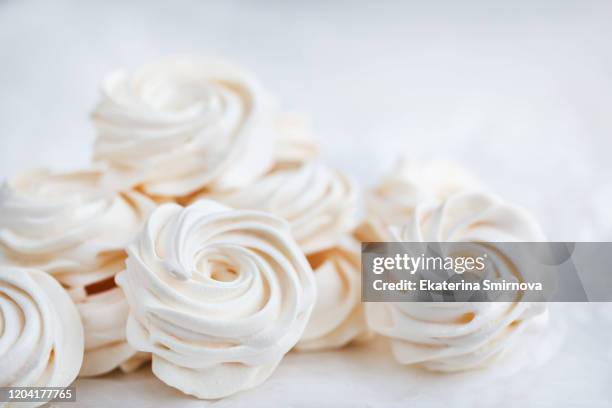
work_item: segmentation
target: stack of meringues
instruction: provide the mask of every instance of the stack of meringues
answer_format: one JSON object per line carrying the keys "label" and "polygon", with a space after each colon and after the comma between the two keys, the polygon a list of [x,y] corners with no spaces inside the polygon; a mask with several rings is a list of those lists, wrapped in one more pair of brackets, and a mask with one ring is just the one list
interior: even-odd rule
{"label": "stack of meringues", "polygon": [[538,226],[526,212],[483,192],[477,181],[449,163],[402,163],[365,195],[365,211],[358,219],[360,194],[353,180],[324,163],[307,126],[297,115],[286,113],[254,76],[227,62],[190,58],[170,58],[131,72],[117,71],[103,82],[102,98],[92,116],[97,132],[91,167],[71,172],[40,170],[24,173],[6,182],[0,191],[0,333],[0,386],[67,386],[78,376],[97,376],[119,368],[128,373],[151,359],[152,373],[169,385],[200,398],[221,398],[258,385],[268,378],[288,351],[334,349],[371,338],[375,332],[391,339],[397,360],[441,371],[454,371],[484,366],[508,350],[523,328],[545,319],[545,309],[512,304],[503,306],[484,304],[463,308],[449,303],[442,314],[419,304],[367,304],[361,303],[359,241],[424,240],[467,240],[487,234],[491,239],[533,241],[544,239]]}

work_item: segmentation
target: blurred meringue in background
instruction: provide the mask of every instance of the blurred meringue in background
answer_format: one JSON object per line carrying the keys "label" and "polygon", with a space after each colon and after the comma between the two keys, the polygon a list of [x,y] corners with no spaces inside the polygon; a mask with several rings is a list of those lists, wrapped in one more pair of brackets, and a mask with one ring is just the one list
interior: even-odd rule
{"label": "blurred meringue in background", "polygon": [[[134,191],[124,192],[108,191],[102,188],[101,179],[103,175],[97,168],[69,173],[63,173],[41,170],[23,174],[5,183],[0,190],[0,259],[6,264],[23,267],[40,269],[56,278],[68,291],[75,302],[82,318],[85,331],[85,353],[81,375],[100,375],[120,366],[127,370],[134,368],[134,361],[129,361],[137,353],[125,341],[125,327],[128,310],[126,301],[121,291],[114,283],[114,276],[124,268],[125,245],[131,241],[138,232],[154,205],[146,196]],[[136,356],[138,362],[142,356]]]}
{"label": "blurred meringue in background", "polygon": [[376,186],[365,193],[366,214],[356,233],[357,237],[363,241],[390,241],[394,239],[390,234],[389,226],[401,224],[412,216],[416,207],[425,203],[435,203],[445,199],[454,193],[470,191],[478,191],[483,189],[482,183],[459,164],[449,160],[435,159],[428,161],[411,160],[404,155],[397,159],[395,164],[381,179]]}

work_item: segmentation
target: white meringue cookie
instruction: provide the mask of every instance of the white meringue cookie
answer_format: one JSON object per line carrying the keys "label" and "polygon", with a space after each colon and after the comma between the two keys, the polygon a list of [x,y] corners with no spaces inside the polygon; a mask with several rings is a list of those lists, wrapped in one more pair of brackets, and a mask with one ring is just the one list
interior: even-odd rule
{"label": "white meringue cookie", "polygon": [[204,191],[199,197],[210,198],[235,208],[255,209],[276,214],[289,222],[293,234],[313,265],[319,296],[310,322],[297,348],[301,350],[329,349],[343,346],[351,341],[367,337],[368,332],[360,300],[360,265],[358,244],[349,237],[356,223],[357,190],[352,181],[341,173],[318,162],[309,162],[304,164],[282,165],[247,187],[226,191]]}
{"label": "white meringue cookie", "polygon": [[202,200],[184,208],[175,204],[164,204],[153,212],[141,234],[128,249],[127,269],[115,278],[124,291],[130,305],[127,334],[129,343],[138,350],[152,353],[153,373],[168,385],[200,398],[221,398],[258,385],[271,375],[285,353],[291,349],[301,337],[315,302],[316,289],[313,273],[305,257],[291,235],[286,221],[262,212],[230,209],[213,201]]}
{"label": "white meringue cookie", "polygon": [[287,220],[291,227],[292,233],[305,253],[309,254],[333,247],[348,233],[352,231],[356,224],[357,202],[357,188],[351,179],[319,162],[310,162],[303,165],[285,166],[278,168],[242,189],[205,191],[196,198],[209,198],[235,208],[254,209],[269,212]]}
{"label": "white meringue cookie", "polygon": [[[367,322],[373,330],[392,339],[392,349],[397,360],[404,364],[419,364],[434,371],[458,371],[485,366],[512,348],[515,340],[524,330],[544,324],[547,320],[547,307],[544,303],[509,302],[487,303],[482,302],[446,303],[389,302],[385,303],[368,303],[366,307]],[[493,263],[500,278],[507,277],[503,274],[519,273],[518,264],[505,265],[512,260],[497,255],[479,242],[527,241],[544,241],[544,235],[537,223],[525,210],[505,203],[495,197],[480,193],[465,193],[451,196],[440,204],[419,206],[402,230],[398,240],[409,242],[473,242],[480,252],[489,254],[488,261]]]}
{"label": "white meringue cookie", "polygon": [[339,348],[351,342],[369,339],[371,335],[365,320],[364,308],[361,302],[361,269],[359,244],[348,236],[334,247],[317,253],[311,254],[308,259],[314,271],[317,288],[317,302],[314,308],[312,316],[296,349],[301,350],[317,350]]}
{"label": "white meringue cookie", "polygon": [[227,188],[244,186],[267,171],[273,164],[277,131],[275,123],[277,113],[276,104],[255,78],[248,73],[226,62],[189,58],[172,58],[146,66],[132,73],[117,71],[104,81],[102,100],[92,115],[98,132],[93,159],[109,164],[112,172],[107,182],[127,187],[141,185],[147,193],[156,196],[184,196],[204,187],[215,185]]}
{"label": "white meringue cookie", "polygon": [[153,203],[146,197],[135,192],[118,193],[101,190],[100,180],[103,175],[98,169],[67,173],[56,173],[43,170],[25,173],[6,183],[0,189],[0,245],[5,256],[16,263],[38,268],[55,275],[63,283],[72,287],[81,285],[85,280],[87,285],[92,282],[91,276],[81,272],[97,268],[114,258],[137,233]]}
{"label": "white meringue cookie", "polygon": [[125,342],[125,326],[127,318],[127,305],[122,293],[114,284],[114,275],[124,268],[125,246],[136,235],[154,204],[145,196],[135,192],[119,193],[103,191],[100,186],[101,173],[95,169],[71,173],[54,173],[47,171],[38,171],[24,174],[3,185],[0,190],[0,258],[8,264],[39,269],[52,274],[68,289],[81,314],[85,328],[85,340],[86,352],[81,375],[97,375],[111,370],[124,362],[137,352]]}
{"label": "white meringue cookie", "polygon": [[388,226],[403,224],[412,214],[417,205],[426,203],[439,202],[456,193],[461,192],[481,190],[481,183],[457,164],[449,161],[437,160],[426,162],[410,161],[403,159],[398,161],[392,170],[384,176],[380,183],[365,195],[366,211],[366,218],[357,231],[358,238],[362,241],[392,241]]}
{"label": "white meringue cookie", "polygon": [[306,122],[305,118],[295,113],[285,113],[280,115],[277,121],[277,127],[279,135],[276,147],[276,163],[286,164],[297,163],[304,163],[315,159],[319,154],[319,147],[315,141],[310,129]]}
{"label": "white meringue cookie", "polygon": [[129,307],[122,290],[115,285],[114,278],[121,271],[125,269],[125,257],[123,255],[96,271],[96,279],[102,276],[109,276],[105,279],[100,279],[88,285],[74,288],[70,292],[80,314],[84,329],[86,351],[81,370],[80,376],[95,376],[109,372],[118,367],[125,372],[130,372],[137,368],[143,363],[149,360],[150,356],[143,356],[136,352],[126,341],[126,329]]}
{"label": "white meringue cookie", "polygon": [[[83,330],[78,313],[69,296],[57,281],[42,271],[4,266],[0,266],[0,387],[68,387],[78,374],[83,356]],[[19,403],[14,406],[35,407],[44,403]]]}

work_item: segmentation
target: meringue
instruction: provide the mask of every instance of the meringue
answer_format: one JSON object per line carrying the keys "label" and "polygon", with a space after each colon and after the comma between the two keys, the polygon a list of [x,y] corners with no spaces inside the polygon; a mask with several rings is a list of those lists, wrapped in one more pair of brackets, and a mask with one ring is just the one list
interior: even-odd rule
{"label": "meringue", "polygon": [[278,130],[276,126],[277,111],[275,101],[252,75],[224,61],[213,61],[194,58],[172,58],[145,66],[133,72],[117,71],[107,77],[103,85],[103,96],[92,117],[98,133],[94,149],[94,160],[108,164],[110,172],[106,182],[123,188],[141,186],[147,194],[158,196],[185,196],[205,187],[213,185],[229,188],[247,185],[270,169],[273,163]]}
{"label": "meringue", "polygon": [[141,355],[127,343],[125,334],[129,307],[122,290],[115,285],[114,276],[125,268],[125,256],[121,256],[95,272],[108,277],[84,286],[80,286],[70,290],[70,294],[75,302],[83,324],[85,335],[85,345],[86,351],[81,370],[80,376],[94,376],[103,374],[111,371],[118,367],[125,372],[133,371],[150,358],[150,357]]}
{"label": "meringue", "polygon": [[[0,387],[68,387],[78,374],[83,356],[84,343],[83,330],[78,313],[69,296],[59,283],[46,273],[37,270],[0,266]],[[34,407],[44,403],[43,402],[20,404],[15,405]]]}
{"label": "meringue", "polygon": [[117,193],[101,189],[100,182],[102,174],[97,168],[69,173],[56,173],[42,170],[23,174],[0,187],[0,257],[4,263],[19,266],[40,269],[53,275],[65,286],[76,303],[85,327],[85,353],[82,375],[95,375],[107,372],[122,364],[137,352],[125,342],[125,326],[127,318],[127,305],[122,293],[114,284],[114,275],[124,268],[125,246],[136,235],[154,204],[146,197],[136,192]]}
{"label": "meringue", "polygon": [[303,335],[296,347],[299,350],[317,350],[339,348],[351,342],[367,340],[371,337],[371,333],[366,324],[363,304],[361,302],[361,277],[360,248],[358,242],[348,236],[334,247],[310,255],[308,259],[314,271],[317,289],[317,300],[310,320],[307,325]]}
{"label": "meringue", "polygon": [[[419,364],[430,370],[450,372],[471,369],[486,366],[509,351],[521,333],[533,327],[545,325],[548,317],[545,303],[513,302],[483,303],[474,302],[444,303],[411,302],[367,303],[366,314],[369,326],[378,333],[391,339],[393,353],[399,362],[405,364]],[[408,242],[473,242],[479,253],[488,253],[499,279],[522,272],[515,262],[503,254],[498,255],[481,242],[527,241],[544,241],[544,234],[532,216],[521,208],[505,203],[493,196],[481,193],[460,193],[449,197],[439,205],[419,205],[399,233],[398,240]]]}
{"label": "meringue", "polygon": [[275,163],[281,164],[303,163],[314,160],[319,156],[319,145],[315,142],[311,131],[303,116],[293,113],[284,113],[279,116],[276,123],[278,131],[278,138],[276,146],[276,156]]}
{"label": "meringue", "polygon": [[285,221],[264,212],[231,209],[213,201],[202,200],[186,207],[175,204],[163,204],[152,213],[142,232],[128,249],[127,269],[117,276],[116,281],[125,292],[130,308],[127,330],[128,341],[135,349],[152,353],[152,367],[154,374],[168,385],[200,398],[221,398],[258,385],[270,376],[286,353],[294,346],[301,336],[312,311],[316,296],[316,289],[313,272],[295,240],[291,237],[289,227]]}
{"label": "meringue", "polygon": [[458,192],[477,191],[481,190],[481,183],[456,163],[450,161],[438,160],[426,162],[410,161],[403,159],[398,161],[392,170],[384,176],[380,183],[365,195],[366,211],[366,217],[363,224],[359,226],[356,235],[362,242],[385,241],[392,241],[389,226],[405,223],[419,204],[439,202]]}
{"label": "meringue", "polygon": [[317,161],[299,165],[290,165],[280,166],[263,177],[241,189],[204,191],[194,199],[204,198],[211,199],[235,208],[254,209],[272,213],[288,221],[293,235],[305,253],[310,254],[331,248],[353,230],[357,222],[357,189],[352,180],[340,172],[332,169]]}

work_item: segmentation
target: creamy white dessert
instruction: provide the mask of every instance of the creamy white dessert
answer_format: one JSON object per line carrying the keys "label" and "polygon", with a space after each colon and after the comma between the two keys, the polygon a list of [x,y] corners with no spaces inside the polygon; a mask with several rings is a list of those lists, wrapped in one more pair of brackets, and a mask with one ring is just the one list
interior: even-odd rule
{"label": "creamy white dessert", "polygon": [[260,210],[272,213],[288,221],[293,235],[305,253],[310,254],[332,247],[356,227],[357,198],[357,188],[353,181],[342,173],[319,162],[309,162],[302,164],[280,166],[249,185],[239,189],[215,190],[206,191],[195,197],[196,200],[202,198],[212,199],[235,208]]}
{"label": "creamy white dessert", "polygon": [[[42,271],[5,266],[0,267],[0,387],[68,387],[77,376],[82,362],[84,346],[83,330],[78,312],[68,294],[54,278]],[[35,407],[43,404],[43,402],[16,403],[20,407]]]}
{"label": "creamy white dessert", "polygon": [[304,117],[295,113],[282,113],[278,118],[276,122],[276,126],[278,130],[278,138],[275,151],[275,161],[276,165],[280,164],[303,163],[317,159],[319,152],[319,148]]}
{"label": "creamy white dessert", "polygon": [[361,301],[361,272],[360,245],[348,234],[344,239],[334,246],[308,256],[309,261],[314,271],[317,289],[317,301],[310,320],[300,341],[295,347],[299,350],[318,350],[339,348],[352,342],[370,339],[371,335],[365,320],[364,307]]}
{"label": "creamy white dessert", "polygon": [[150,360],[150,356],[137,352],[126,342],[126,328],[129,306],[121,289],[117,287],[114,281],[116,274],[125,269],[125,255],[123,254],[116,259],[96,270],[96,275],[108,277],[86,285],[76,286],[70,290],[70,294],[78,309],[84,329],[86,350],[80,376],[94,376],[104,374],[113,370],[118,367],[125,372],[133,371],[145,362]]}
{"label": "creamy white dessert", "polygon": [[437,160],[426,162],[410,161],[402,159],[386,174],[376,186],[365,194],[366,214],[364,221],[357,230],[357,237],[362,241],[392,241],[389,226],[403,224],[411,216],[418,205],[438,202],[458,192],[475,191],[481,190],[481,183],[455,162]]}
{"label": "creamy white dessert", "polygon": [[51,274],[69,291],[81,315],[85,329],[85,355],[81,375],[95,375],[105,373],[125,363],[125,368],[134,366],[127,362],[136,352],[125,341],[125,326],[127,318],[127,304],[122,293],[114,283],[114,276],[124,268],[125,246],[136,235],[154,204],[143,195],[135,192],[120,193],[102,190],[101,185],[102,172],[93,169],[69,173],[55,173],[43,170],[23,174],[4,184],[0,189],[0,259],[2,263],[39,269]]}
{"label": "creamy white dessert", "polygon": [[213,201],[202,200],[186,207],[175,204],[164,204],[153,212],[143,230],[128,250],[127,268],[115,278],[124,291],[130,305],[127,333],[129,343],[138,350],[152,353],[152,368],[155,375],[167,384],[188,394],[207,399],[220,398],[257,386],[271,375],[283,357],[299,340],[310,317],[317,296],[313,272],[284,220],[264,212],[245,210],[234,210]]}
{"label": "creamy white dessert", "polygon": [[108,183],[125,187],[141,186],[146,193],[155,196],[176,197],[185,196],[205,187],[218,186],[229,188],[245,186],[269,170],[275,158],[275,144],[278,136],[276,103],[253,75],[227,62],[184,57],[166,59],[131,72],[118,71],[108,76],[104,82],[102,99],[92,115],[98,134],[94,149],[94,160],[109,165]]}
{"label": "creamy white dessert", "polygon": [[358,191],[355,184],[350,178],[318,161],[311,161],[306,163],[282,164],[250,185],[240,189],[206,191],[195,197],[213,199],[235,208],[255,209],[272,213],[288,221],[293,235],[308,258],[315,272],[319,296],[311,320],[297,349],[310,350],[340,347],[355,339],[367,336],[368,331],[360,301],[360,263],[359,246],[350,236],[357,223],[357,207]]}
{"label": "creamy white dessert", "polygon": [[[492,303],[429,303],[423,302],[367,303],[366,310],[368,324],[376,332],[391,339],[393,353],[399,362],[405,364],[419,364],[431,370],[450,372],[484,367],[511,350],[517,338],[526,330],[546,324],[548,316],[546,304],[515,301]],[[506,203],[491,195],[480,193],[460,193],[451,196],[439,204],[418,206],[407,220],[396,240],[410,242],[475,242],[494,242],[517,241],[531,242],[545,240],[544,235],[535,219],[522,208]],[[487,270],[495,270],[498,275],[492,278],[506,278],[521,273],[520,267],[509,258],[491,252],[487,262],[493,263]],[[482,246],[482,251],[489,252],[486,247]]]}

